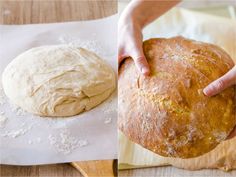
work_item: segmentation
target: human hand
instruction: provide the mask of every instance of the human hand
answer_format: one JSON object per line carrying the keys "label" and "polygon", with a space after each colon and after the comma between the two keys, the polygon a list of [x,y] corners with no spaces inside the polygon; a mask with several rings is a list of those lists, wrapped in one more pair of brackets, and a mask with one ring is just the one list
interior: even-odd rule
{"label": "human hand", "polygon": [[[213,96],[219,93],[225,89],[231,86],[236,84],[236,64],[233,68],[224,75],[218,79],[209,84],[203,91],[206,96]],[[231,133],[228,138],[228,139],[232,138],[236,136],[236,125],[234,129]]]}
{"label": "human hand", "polygon": [[121,15],[118,24],[118,59],[119,65],[126,57],[132,57],[137,68],[142,74],[146,75],[150,75],[150,69],[147,61],[143,52],[142,46],[143,42],[142,29],[147,25],[167,11],[174,6],[179,2],[179,0],[173,1],[156,1],[136,0],[132,0],[127,7]]}
{"label": "human hand", "polygon": [[137,23],[135,21],[132,17],[126,18],[128,17],[124,16],[120,18],[118,28],[118,37],[119,35],[118,42],[118,57],[119,65],[125,58],[130,57],[132,57],[137,68],[141,73],[145,75],[149,75],[150,72],[148,63],[143,52],[142,44],[143,42],[142,30],[141,26]]}
{"label": "human hand", "polygon": [[233,68],[224,75],[218,79],[209,84],[208,86],[203,89],[203,93],[207,96],[213,96],[219,93],[225,89],[231,86],[236,84],[236,64]]}

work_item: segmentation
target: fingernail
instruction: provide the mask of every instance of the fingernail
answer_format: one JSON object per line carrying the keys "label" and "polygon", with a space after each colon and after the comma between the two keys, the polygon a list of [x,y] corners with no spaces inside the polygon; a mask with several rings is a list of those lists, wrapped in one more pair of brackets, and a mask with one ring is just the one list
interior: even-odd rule
{"label": "fingernail", "polygon": [[205,88],[204,87],[203,92],[206,96],[207,94],[207,89]]}
{"label": "fingernail", "polygon": [[204,95],[208,96],[212,96],[210,94],[210,91],[208,87],[204,88],[203,91]]}

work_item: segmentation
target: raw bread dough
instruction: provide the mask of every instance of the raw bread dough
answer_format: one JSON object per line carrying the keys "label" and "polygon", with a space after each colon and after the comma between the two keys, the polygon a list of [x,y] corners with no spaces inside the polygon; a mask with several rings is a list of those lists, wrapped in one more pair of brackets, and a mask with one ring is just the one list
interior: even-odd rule
{"label": "raw bread dough", "polygon": [[143,46],[145,55],[150,66],[151,74],[148,78],[138,72],[132,60],[128,58],[121,66],[119,72],[119,86],[118,90],[119,102],[118,111],[119,128],[130,140],[160,155],[168,157],[191,158],[205,154],[213,149],[229,135],[236,123],[235,110],[235,92],[233,87],[228,88],[219,94],[213,97],[206,97],[201,90],[211,82],[224,74],[234,66],[232,59],[221,49],[215,45],[189,40],[182,37],[176,37],[167,39],[152,39],[145,41]]}
{"label": "raw bread dough", "polygon": [[15,104],[27,111],[42,116],[72,116],[91,109],[106,99],[114,91],[116,84],[115,74],[112,68],[103,60],[93,53],[82,48],[70,45],[54,45],[50,46],[43,46],[31,49],[23,53],[14,59],[5,69],[2,76],[2,81],[4,90],[8,98]]}

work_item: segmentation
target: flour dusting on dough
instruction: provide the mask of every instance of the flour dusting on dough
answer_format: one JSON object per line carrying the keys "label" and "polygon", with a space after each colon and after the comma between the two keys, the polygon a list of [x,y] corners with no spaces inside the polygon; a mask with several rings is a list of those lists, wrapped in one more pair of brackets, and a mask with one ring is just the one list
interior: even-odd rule
{"label": "flour dusting on dough", "polygon": [[226,139],[228,135],[224,132],[218,132],[214,131],[213,134],[213,135],[216,139],[217,142],[220,142]]}

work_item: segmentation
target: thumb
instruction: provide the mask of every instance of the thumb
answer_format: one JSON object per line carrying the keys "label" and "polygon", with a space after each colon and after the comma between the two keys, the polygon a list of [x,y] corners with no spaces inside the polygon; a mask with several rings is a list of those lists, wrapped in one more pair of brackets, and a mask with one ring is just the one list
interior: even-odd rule
{"label": "thumb", "polygon": [[150,70],[149,65],[144,54],[143,50],[142,45],[135,47],[131,55],[131,56],[133,59],[135,64],[139,71],[140,72],[144,75],[147,76],[150,74]]}
{"label": "thumb", "polygon": [[225,89],[235,84],[236,84],[236,66],[233,67],[233,68],[224,75],[218,79],[209,84],[207,87],[205,87],[203,91],[206,96],[211,96],[215,95],[219,93]]}
{"label": "thumb", "polygon": [[148,63],[144,55],[143,56],[133,57],[132,57],[136,66],[140,72],[146,76],[150,74],[150,71]]}

